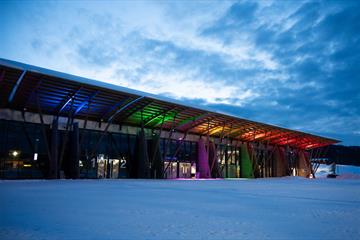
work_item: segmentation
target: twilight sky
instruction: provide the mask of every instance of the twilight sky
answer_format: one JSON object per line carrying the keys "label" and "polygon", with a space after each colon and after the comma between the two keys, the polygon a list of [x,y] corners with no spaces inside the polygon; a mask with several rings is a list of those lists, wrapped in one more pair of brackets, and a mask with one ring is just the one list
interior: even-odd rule
{"label": "twilight sky", "polygon": [[174,98],[253,120],[259,121],[339,139],[346,145],[360,145],[360,1],[235,1],[111,1],[107,2],[63,1],[4,1],[0,2],[0,57],[95,79]]}

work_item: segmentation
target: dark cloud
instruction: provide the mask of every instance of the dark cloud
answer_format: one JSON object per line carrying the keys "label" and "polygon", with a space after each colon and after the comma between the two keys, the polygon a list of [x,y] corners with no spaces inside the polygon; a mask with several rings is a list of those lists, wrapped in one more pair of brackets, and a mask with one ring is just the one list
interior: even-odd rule
{"label": "dark cloud", "polygon": [[[241,107],[219,105],[215,106],[231,113],[260,121],[264,121],[288,127],[296,127],[321,134],[335,137],[339,136],[344,137],[345,143],[354,143],[359,144],[359,135],[355,133],[360,130],[359,113],[360,76],[358,72],[360,65],[360,11],[359,4],[354,1],[330,2],[317,1],[301,4],[282,23],[274,24],[271,18],[259,25],[258,18],[267,18],[262,13],[262,8],[253,3],[237,3],[230,7],[224,16],[203,31],[203,34],[220,39],[233,40],[239,36],[239,32],[245,29],[248,36],[259,49],[269,52],[280,65],[276,71],[286,73],[287,79],[281,83],[270,79],[264,82],[262,86],[251,86],[260,90],[261,96]],[[251,70],[248,76],[256,76],[251,71],[259,73],[264,69]],[[275,2],[270,8],[276,9],[281,2]],[[236,74],[227,72],[226,75]],[[322,124],[329,124],[328,128]],[[284,28],[287,23],[290,27]]]}
{"label": "dark cloud", "polygon": [[223,41],[225,45],[226,44],[230,43],[236,38],[234,35],[234,30],[238,33],[245,30],[250,28],[250,24],[251,25],[256,22],[255,14],[258,8],[257,2],[240,2],[232,5],[224,16],[213,23],[209,26],[202,29],[201,34],[204,36],[216,37]]}

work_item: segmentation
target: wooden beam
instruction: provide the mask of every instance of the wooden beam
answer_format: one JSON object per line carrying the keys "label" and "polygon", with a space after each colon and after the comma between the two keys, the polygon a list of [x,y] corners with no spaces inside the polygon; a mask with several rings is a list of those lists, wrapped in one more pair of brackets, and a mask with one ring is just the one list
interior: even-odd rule
{"label": "wooden beam", "polygon": [[27,108],[29,104],[33,99],[36,94],[38,93],[38,89],[40,86],[42,82],[42,79],[38,80],[38,81],[35,87],[32,91],[28,98],[26,100],[24,107]]}
{"label": "wooden beam", "polygon": [[177,106],[175,107],[173,107],[169,109],[164,110],[145,119],[144,122],[144,126],[145,126],[152,122],[158,118],[162,116],[164,116],[165,117],[169,112],[174,111],[178,108],[180,107]]}
{"label": "wooden beam", "polygon": [[[246,125],[246,127],[240,128],[232,134],[229,136],[232,138],[237,138],[241,137],[241,135],[248,132],[252,130],[255,130],[256,128],[256,126],[252,125]],[[236,137],[235,135],[236,132]]]}
{"label": "wooden beam", "polygon": [[[223,132],[225,127],[227,126],[225,125],[231,124],[235,122],[235,120],[233,121],[228,121],[230,122],[222,121],[220,122],[211,127],[209,128],[211,129],[206,129],[206,130],[198,134],[202,135],[207,134],[209,131],[209,135],[213,135],[215,133],[219,131],[222,131]],[[218,128],[221,127],[223,128]]]}
{"label": "wooden beam", "polygon": [[283,141],[283,138],[287,138],[286,141],[288,142],[290,138],[290,137],[294,137],[295,135],[295,137],[299,136],[299,134],[302,136],[304,136],[297,132],[283,132],[285,133],[281,135],[280,134],[279,139],[275,139],[274,141],[270,141],[272,145],[273,144],[279,144],[279,142]]}
{"label": "wooden beam", "polygon": [[125,111],[125,114],[120,116],[119,123],[125,122],[124,121],[134,114],[139,111],[141,111],[146,107],[152,104],[155,101],[149,101],[149,102],[141,104],[142,105],[136,106],[127,113]]}
{"label": "wooden beam", "polygon": [[231,137],[234,136],[235,133],[239,133],[238,132],[243,130],[244,128],[245,130],[245,127],[253,126],[253,124],[252,123],[248,123],[244,121],[243,123],[245,124],[239,125],[242,127],[237,127],[233,126],[233,129],[224,135],[224,137],[229,137],[227,136]]}
{"label": "wooden beam", "polygon": [[120,100],[122,101],[117,102],[109,108],[110,109],[106,111],[101,117],[101,119],[105,119],[107,115],[108,116],[109,115],[118,108],[120,107],[127,102],[129,102],[134,98],[130,97],[127,97],[127,98]]}
{"label": "wooden beam", "polygon": [[146,97],[145,96],[141,96],[135,99],[134,99],[125,105],[120,108],[113,114],[109,117],[107,124],[98,141],[93,149],[92,154],[89,156],[93,157],[97,150],[103,138],[107,132],[114,118],[120,113],[126,109],[133,104],[134,104],[139,101]]}
{"label": "wooden beam", "polygon": [[[196,116],[190,119],[187,119],[181,122],[180,124],[176,126],[176,130],[177,129],[184,131],[188,131],[194,128],[195,127],[205,123],[208,121],[208,117],[212,115],[212,113],[210,113],[206,112],[206,113]],[[185,127],[187,128],[184,128]]]}

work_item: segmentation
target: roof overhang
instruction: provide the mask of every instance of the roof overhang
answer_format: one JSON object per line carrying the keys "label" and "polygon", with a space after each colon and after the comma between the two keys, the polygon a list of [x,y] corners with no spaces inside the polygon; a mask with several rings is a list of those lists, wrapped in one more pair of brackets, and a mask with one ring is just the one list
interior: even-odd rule
{"label": "roof overhang", "polygon": [[[229,137],[236,140],[262,142],[270,144],[283,145],[304,149],[309,149],[339,143],[337,140],[263,123],[252,121],[202,107],[188,105],[182,102],[164,97],[102,82],[51,70],[0,58],[0,108],[8,108],[23,111],[38,112],[40,108],[43,113],[66,117],[71,116],[81,119],[89,119],[97,121],[110,121],[116,124],[135,126],[140,126],[145,123],[146,128],[161,128],[169,130],[173,128],[177,131],[222,138]],[[120,109],[122,110],[121,114],[116,114]]]}

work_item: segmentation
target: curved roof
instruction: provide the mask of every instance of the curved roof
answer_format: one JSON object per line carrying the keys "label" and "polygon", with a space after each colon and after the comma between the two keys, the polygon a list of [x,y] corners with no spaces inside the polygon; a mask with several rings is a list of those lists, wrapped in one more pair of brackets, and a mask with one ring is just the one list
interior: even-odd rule
{"label": "curved roof", "polygon": [[280,145],[287,145],[298,148],[307,149],[338,143],[339,141],[302,132],[245,119],[208,109],[203,107],[191,106],[179,101],[160,96],[68,74],[0,58],[0,107],[35,112],[41,111],[47,114],[63,116],[73,116],[80,119],[88,119],[125,125],[138,126],[143,125],[148,128],[162,128],[168,130],[174,129],[181,132],[187,132],[202,135],[208,135],[221,138],[228,138],[243,141],[252,141]]}

